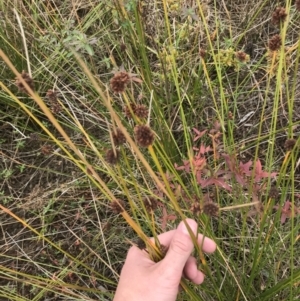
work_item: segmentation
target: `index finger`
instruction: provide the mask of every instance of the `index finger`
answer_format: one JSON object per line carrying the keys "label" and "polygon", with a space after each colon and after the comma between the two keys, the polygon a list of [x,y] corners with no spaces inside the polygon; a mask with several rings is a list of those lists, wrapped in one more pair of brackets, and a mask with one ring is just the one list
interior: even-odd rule
{"label": "index finger", "polygon": [[[201,249],[206,253],[213,253],[216,249],[216,243],[211,239],[207,237],[205,237],[200,233],[198,233],[197,240],[199,246],[203,248]],[[158,238],[161,244],[167,247],[169,247],[173,237],[176,230],[171,230],[169,231],[158,235]],[[150,238],[150,239],[153,243],[155,242],[154,238]]]}

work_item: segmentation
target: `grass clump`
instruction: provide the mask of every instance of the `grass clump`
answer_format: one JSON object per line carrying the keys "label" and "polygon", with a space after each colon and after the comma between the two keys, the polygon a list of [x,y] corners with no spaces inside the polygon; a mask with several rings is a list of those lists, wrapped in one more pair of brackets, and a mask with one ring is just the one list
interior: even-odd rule
{"label": "grass clump", "polygon": [[266,1],[235,2],[163,1],[88,1],[80,6],[70,1],[25,1],[18,3],[5,0],[1,2],[2,26],[0,30],[2,75],[0,96],[1,102],[0,146],[1,166],[1,207],[2,224],[0,280],[0,297],[5,300],[112,300],[126,251],[131,244],[147,244],[147,238],[173,228],[185,217],[197,219],[201,232],[217,241],[217,253],[207,260],[197,253],[199,263],[208,276],[202,287],[182,284],[184,289],[178,300],[296,300],[300,297],[299,228],[299,106],[298,64],[299,56],[299,1],[271,4]]}

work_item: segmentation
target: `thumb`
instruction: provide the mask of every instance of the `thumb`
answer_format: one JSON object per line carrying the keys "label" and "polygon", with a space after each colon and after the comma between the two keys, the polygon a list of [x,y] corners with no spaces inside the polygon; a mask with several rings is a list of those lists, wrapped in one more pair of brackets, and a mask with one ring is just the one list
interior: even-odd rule
{"label": "thumb", "polygon": [[[193,250],[194,246],[188,230],[182,221],[175,232],[171,242],[167,253],[165,257],[161,262],[162,266],[162,270],[165,277],[172,277],[174,280],[174,277],[180,281],[184,267]],[[186,222],[190,227],[195,236],[197,232],[197,224],[194,220],[190,219],[186,219]]]}

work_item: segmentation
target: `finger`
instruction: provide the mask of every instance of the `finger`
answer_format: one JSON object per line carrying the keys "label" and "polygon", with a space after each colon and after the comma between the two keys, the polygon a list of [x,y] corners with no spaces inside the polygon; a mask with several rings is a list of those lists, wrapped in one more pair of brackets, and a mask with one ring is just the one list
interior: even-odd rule
{"label": "finger", "polygon": [[184,273],[185,277],[196,284],[200,284],[204,281],[204,277],[205,277],[203,273],[197,269],[197,262],[195,258],[191,256],[188,259],[184,268]]}
{"label": "finger", "polygon": [[[175,232],[170,243],[168,251],[165,257],[161,262],[160,269],[161,267],[161,272],[166,279],[173,279],[174,282],[180,282],[181,276],[185,265],[194,247],[192,240],[189,234],[188,230],[183,222],[181,222]],[[194,234],[197,232],[197,224],[194,220],[190,219],[186,219],[186,223],[188,224]]]}
{"label": "finger", "polygon": [[[169,246],[172,239],[176,230],[171,230],[167,232],[165,232],[163,233],[158,235],[157,237],[161,244],[165,246]],[[154,244],[155,242],[155,241],[153,237],[151,237],[150,239]]]}
{"label": "finger", "polygon": [[151,266],[155,263],[154,262],[150,260],[149,255],[145,251],[141,250],[137,247],[136,246],[132,246],[128,251],[125,263],[129,265],[129,266],[133,266],[140,265],[145,267],[150,266]]}
{"label": "finger", "polygon": [[[201,234],[199,232],[197,239],[198,245],[203,248],[201,249],[206,253],[213,253],[216,249],[216,244],[214,241],[207,237],[205,237]],[[167,247],[169,247],[173,237],[176,230],[171,230],[162,234],[158,235],[158,238],[161,244]],[[151,238],[151,240],[154,244],[154,238]]]}
{"label": "finger", "polygon": [[199,232],[197,239],[198,244],[201,248],[202,246],[202,250],[207,253],[213,253],[216,249],[217,246],[215,242],[211,239],[207,237],[205,237],[201,234]]}

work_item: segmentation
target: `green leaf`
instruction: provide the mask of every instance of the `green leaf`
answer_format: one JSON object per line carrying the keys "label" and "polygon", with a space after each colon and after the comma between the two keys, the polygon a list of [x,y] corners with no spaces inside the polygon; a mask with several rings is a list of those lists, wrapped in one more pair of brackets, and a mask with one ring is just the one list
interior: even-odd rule
{"label": "green leaf", "polygon": [[85,45],[85,49],[90,56],[93,56],[94,54],[94,52],[93,48],[89,45]]}

